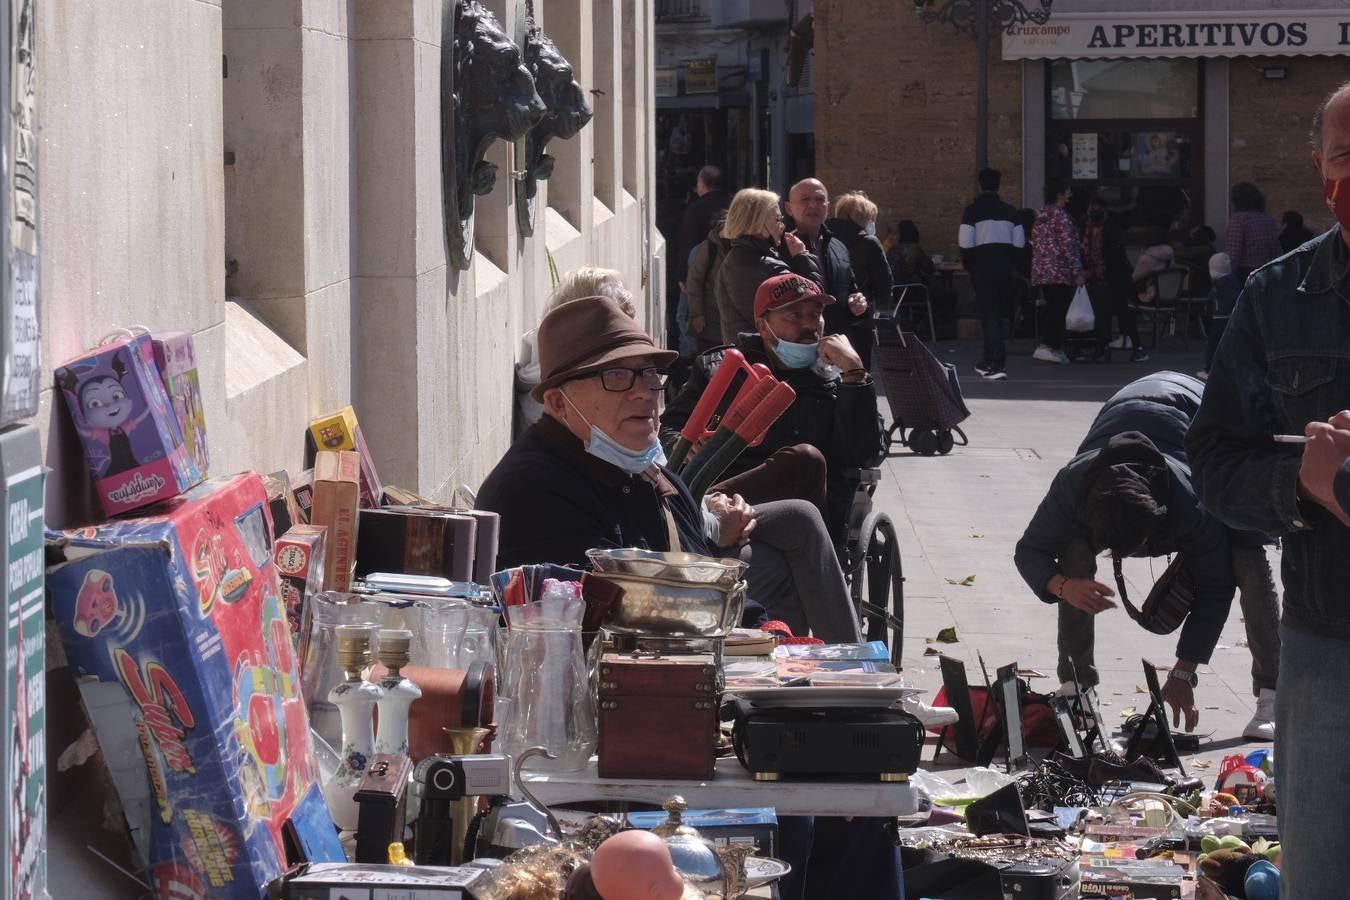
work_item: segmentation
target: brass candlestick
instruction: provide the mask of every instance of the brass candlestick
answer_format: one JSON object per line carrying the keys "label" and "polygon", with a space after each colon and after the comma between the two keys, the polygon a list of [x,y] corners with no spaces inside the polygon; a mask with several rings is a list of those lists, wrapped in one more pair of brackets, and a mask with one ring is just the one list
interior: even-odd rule
{"label": "brass candlestick", "polygon": [[[452,864],[457,865],[465,862],[465,844],[470,820],[477,813],[478,800],[477,796],[466,796],[454,802],[452,815],[451,852]],[[452,755],[460,756],[477,754],[482,742],[490,733],[489,729],[480,727],[462,727],[454,728],[446,727],[442,729],[450,739]]]}

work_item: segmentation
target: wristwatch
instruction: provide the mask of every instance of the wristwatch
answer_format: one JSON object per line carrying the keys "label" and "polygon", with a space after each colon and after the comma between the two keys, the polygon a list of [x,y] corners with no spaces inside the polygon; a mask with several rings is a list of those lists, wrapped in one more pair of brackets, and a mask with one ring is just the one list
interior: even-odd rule
{"label": "wristwatch", "polygon": [[1198,677],[1196,672],[1192,671],[1174,669],[1170,671],[1168,678],[1178,680],[1188,684],[1193,688],[1198,685]]}

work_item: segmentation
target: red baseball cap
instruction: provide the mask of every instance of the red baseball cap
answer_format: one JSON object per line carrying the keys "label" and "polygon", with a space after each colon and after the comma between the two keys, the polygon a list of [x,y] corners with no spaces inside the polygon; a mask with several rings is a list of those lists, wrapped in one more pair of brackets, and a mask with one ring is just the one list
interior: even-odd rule
{"label": "red baseball cap", "polygon": [[816,282],[802,276],[790,273],[771,277],[760,284],[756,291],[754,299],[754,318],[761,318],[768,311],[785,307],[809,299],[816,300],[824,305],[833,304],[836,300],[824,291]]}

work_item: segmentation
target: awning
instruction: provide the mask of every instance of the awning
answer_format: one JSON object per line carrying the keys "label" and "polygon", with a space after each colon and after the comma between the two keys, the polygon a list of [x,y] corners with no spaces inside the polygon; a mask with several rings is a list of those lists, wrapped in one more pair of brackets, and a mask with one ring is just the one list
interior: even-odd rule
{"label": "awning", "polygon": [[1054,12],[1046,24],[1013,26],[1003,37],[1004,60],[1056,58],[1140,58],[1350,55],[1350,8],[1335,10],[1296,11],[1276,10],[1237,12],[1171,11],[1114,13]]}

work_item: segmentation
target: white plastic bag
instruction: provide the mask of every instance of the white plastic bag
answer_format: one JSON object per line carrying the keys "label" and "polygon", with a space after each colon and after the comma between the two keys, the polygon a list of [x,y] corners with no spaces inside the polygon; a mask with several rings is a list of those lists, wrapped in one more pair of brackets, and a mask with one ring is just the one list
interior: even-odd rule
{"label": "white plastic bag", "polygon": [[1092,331],[1095,326],[1095,317],[1087,286],[1078,286],[1067,312],[1065,325],[1068,331],[1079,332],[1085,332]]}

